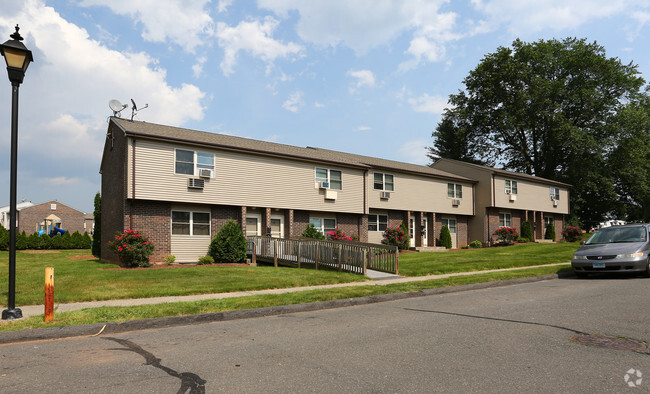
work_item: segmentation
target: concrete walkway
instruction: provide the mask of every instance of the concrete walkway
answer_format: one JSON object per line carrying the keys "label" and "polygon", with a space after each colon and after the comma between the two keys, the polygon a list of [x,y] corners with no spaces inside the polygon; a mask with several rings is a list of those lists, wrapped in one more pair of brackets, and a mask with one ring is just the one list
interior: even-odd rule
{"label": "concrete walkway", "polygon": [[[169,303],[231,298],[256,295],[275,294],[281,294],[309,290],[356,286],[385,285],[399,283],[423,281],[459,276],[505,271],[521,270],[530,268],[566,265],[567,263],[552,264],[472,272],[466,272],[438,275],[434,275],[415,277],[402,277],[392,274],[369,270],[367,272],[367,276],[375,281],[345,283],[326,285],[320,285],[300,287],[237,292],[193,295],[113,300],[59,304],[55,304],[55,313],[107,306],[130,306]],[[44,314],[44,305],[33,305],[29,306],[19,306],[25,318],[38,315]]]}

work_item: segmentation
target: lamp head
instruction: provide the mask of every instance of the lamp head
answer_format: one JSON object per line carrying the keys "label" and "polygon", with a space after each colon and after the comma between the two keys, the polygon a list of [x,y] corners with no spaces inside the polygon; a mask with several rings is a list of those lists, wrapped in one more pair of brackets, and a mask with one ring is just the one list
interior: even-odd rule
{"label": "lamp head", "polygon": [[33,60],[32,52],[26,48],[22,42],[23,38],[19,35],[19,26],[15,25],[16,32],[10,35],[11,39],[0,45],[0,53],[5,59],[8,75],[11,82],[19,84],[22,83],[26,69]]}

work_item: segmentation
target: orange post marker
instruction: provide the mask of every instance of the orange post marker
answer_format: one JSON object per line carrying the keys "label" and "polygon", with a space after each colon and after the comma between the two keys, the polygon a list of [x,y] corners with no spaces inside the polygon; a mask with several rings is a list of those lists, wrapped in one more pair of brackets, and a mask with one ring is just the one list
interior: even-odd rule
{"label": "orange post marker", "polygon": [[54,306],[54,267],[47,267],[45,270],[45,284],[44,321],[49,322],[53,320]]}

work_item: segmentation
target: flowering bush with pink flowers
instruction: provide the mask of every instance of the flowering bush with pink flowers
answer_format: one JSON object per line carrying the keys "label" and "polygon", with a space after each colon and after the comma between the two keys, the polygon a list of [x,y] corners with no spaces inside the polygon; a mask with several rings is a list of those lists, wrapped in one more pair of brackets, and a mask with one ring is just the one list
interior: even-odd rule
{"label": "flowering bush with pink flowers", "polygon": [[581,239],[582,237],[582,231],[580,228],[572,226],[568,226],[563,230],[562,234],[563,238],[568,242],[575,242]]}
{"label": "flowering bush with pink flowers", "polygon": [[127,267],[146,267],[151,266],[149,258],[153,252],[154,246],[152,242],[145,236],[134,230],[125,230],[124,232],[116,234],[113,241],[108,242],[108,247],[117,254],[120,260],[120,265]]}
{"label": "flowering bush with pink flowers", "polygon": [[513,227],[500,227],[495,230],[494,234],[498,237],[501,242],[508,243],[508,244],[513,242],[514,240],[518,238],[518,234],[515,228]]}
{"label": "flowering bush with pink flowers", "polygon": [[406,235],[403,229],[399,227],[388,227],[383,234],[382,244],[393,246],[397,246],[400,250],[404,250],[409,249],[409,239]]}
{"label": "flowering bush with pink flowers", "polygon": [[348,236],[342,231],[340,229],[336,229],[332,231],[331,231],[326,234],[328,240],[341,241],[353,241],[353,238]]}

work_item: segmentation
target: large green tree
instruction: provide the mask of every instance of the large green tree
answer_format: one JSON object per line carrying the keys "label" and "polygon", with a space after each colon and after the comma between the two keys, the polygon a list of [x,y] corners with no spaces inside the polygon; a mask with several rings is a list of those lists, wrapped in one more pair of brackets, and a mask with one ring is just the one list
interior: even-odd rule
{"label": "large green tree", "polygon": [[[440,126],[448,119],[452,120],[472,156],[476,160],[529,174],[572,184],[571,212],[586,226],[599,221],[607,214],[615,211],[617,198],[614,177],[607,163],[608,154],[615,148],[618,139],[607,126],[631,98],[638,95],[644,82],[634,64],[623,64],[618,58],[607,58],[604,47],[581,39],[570,38],[563,40],[542,40],[532,43],[515,40],[511,47],[499,47],[496,51],[485,56],[479,64],[464,80],[465,89],[449,97],[451,108],[445,112],[437,131],[442,132]],[[441,152],[437,144],[431,148]],[[440,138],[433,142],[439,144]]]}
{"label": "large green tree", "polygon": [[97,192],[94,199],[94,227],[92,247],[91,251],[94,257],[101,258],[101,193]]}

